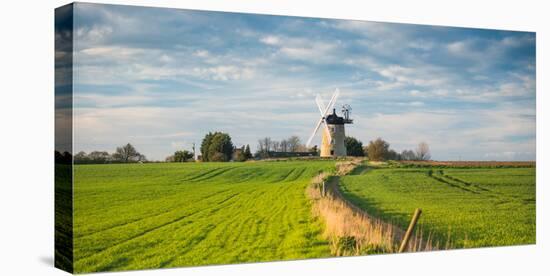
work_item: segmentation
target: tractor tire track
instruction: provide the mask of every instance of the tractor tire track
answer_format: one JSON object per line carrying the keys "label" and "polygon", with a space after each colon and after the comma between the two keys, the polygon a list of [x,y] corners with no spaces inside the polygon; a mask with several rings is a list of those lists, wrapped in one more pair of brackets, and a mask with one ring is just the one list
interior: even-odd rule
{"label": "tractor tire track", "polygon": [[195,182],[204,181],[202,180],[213,178],[231,170],[235,169],[235,167],[220,167],[208,171],[202,174],[196,175],[190,178],[184,179],[184,181]]}
{"label": "tractor tire track", "polygon": [[74,262],[82,262],[93,257],[103,253],[114,248],[122,246],[134,240],[145,236],[165,227],[175,224],[182,221],[187,218],[189,218],[201,213],[209,213],[209,215],[213,214],[226,207],[226,205],[231,205],[231,203],[228,204],[223,204],[227,202],[231,199],[235,198],[238,194],[238,193],[230,196],[230,198],[223,199],[222,201],[218,202],[218,204],[222,204],[222,206],[218,206],[214,209],[204,209],[180,216],[175,219],[161,224],[143,231],[138,234],[133,235],[114,244],[110,246],[105,247],[100,250],[80,259]]}
{"label": "tractor tire track", "polygon": [[300,169],[295,175],[289,175],[289,178],[285,179],[285,181],[294,181],[298,179],[306,172],[306,168],[304,168]]}
{"label": "tractor tire track", "polygon": [[201,177],[219,170],[223,169],[223,167],[218,167],[216,168],[204,171],[190,176],[182,179],[180,181],[184,182],[187,181],[193,181],[193,180]]}
{"label": "tractor tire track", "polygon": [[471,182],[465,181],[461,179],[444,173],[444,171],[441,171],[441,174],[446,178],[452,181],[462,184],[466,186],[473,187],[476,189],[480,190],[480,194],[501,200],[496,204],[502,204],[514,201],[518,201],[519,202],[523,200],[523,198],[514,196],[512,195],[506,195],[500,192],[496,191],[483,187],[479,184]]}
{"label": "tractor tire track", "polygon": [[445,184],[453,188],[459,189],[470,193],[476,194],[480,194],[480,192],[474,191],[462,186],[462,185],[455,184],[440,177],[433,175],[429,175],[429,177],[437,181]]}
{"label": "tractor tire track", "polygon": [[463,185],[475,187],[475,188],[485,192],[493,192],[492,190],[485,188],[473,183],[467,182],[458,178],[451,176],[442,172],[443,177],[444,177],[452,181],[454,181],[463,184]]}
{"label": "tractor tire track", "polygon": [[[182,209],[186,209],[188,206],[183,206],[176,209],[171,209],[167,211],[163,211],[159,212],[136,219],[117,224],[110,225],[111,227],[98,230],[94,232],[82,235],[75,235],[75,238],[86,238],[98,234],[102,232],[108,231],[127,226],[149,219],[180,211]],[[209,199],[222,193],[230,191],[230,189],[225,189],[220,191],[213,193],[201,198],[194,202],[198,203]]]}
{"label": "tractor tire track", "polygon": [[236,169],[236,167],[228,167],[210,174],[197,179],[197,178],[192,180],[192,182],[198,182],[215,178],[228,172]]}
{"label": "tractor tire track", "polygon": [[293,168],[289,170],[288,173],[285,174],[278,178],[278,179],[271,181],[271,183],[274,183],[283,182],[287,180],[291,174],[297,170],[296,168]]}

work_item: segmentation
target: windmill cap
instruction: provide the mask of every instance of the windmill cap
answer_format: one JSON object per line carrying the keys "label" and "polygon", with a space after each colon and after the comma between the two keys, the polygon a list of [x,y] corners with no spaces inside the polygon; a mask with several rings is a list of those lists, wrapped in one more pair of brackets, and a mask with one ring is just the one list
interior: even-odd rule
{"label": "windmill cap", "polygon": [[326,119],[326,123],[329,124],[337,125],[338,124],[344,124],[344,118],[337,115],[336,113],[336,109],[334,107],[333,112],[333,113],[327,116]]}

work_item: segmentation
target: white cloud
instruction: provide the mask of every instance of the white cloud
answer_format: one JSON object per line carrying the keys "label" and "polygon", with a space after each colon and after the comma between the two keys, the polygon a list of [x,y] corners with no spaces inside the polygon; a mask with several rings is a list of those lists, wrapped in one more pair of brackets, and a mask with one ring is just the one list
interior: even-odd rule
{"label": "white cloud", "polygon": [[420,96],[422,92],[421,92],[418,90],[412,90],[409,92],[411,96]]}
{"label": "white cloud", "polygon": [[467,50],[469,49],[468,41],[455,41],[457,42],[453,42],[447,45],[447,49],[452,53],[458,55],[462,55],[467,54],[472,52]]}
{"label": "white cloud", "polygon": [[111,94],[103,95],[95,93],[86,93],[75,90],[74,97],[74,102],[81,106],[111,107],[124,105],[127,106],[138,106],[147,103],[152,102],[154,98],[136,93],[129,94]]}
{"label": "white cloud", "polygon": [[326,63],[340,60],[337,58],[342,54],[335,50],[344,43],[339,40],[328,40],[308,38],[292,36],[280,36],[268,35],[260,38],[259,41],[264,44],[272,46],[277,46],[274,57],[269,61],[275,62],[276,58],[283,57],[300,61],[307,61],[313,63]]}
{"label": "white cloud", "polygon": [[[190,143],[183,141],[173,141],[169,144],[171,144],[172,149],[176,150],[180,150],[185,148],[189,148],[190,147]],[[191,144],[192,146],[192,143]]]}
{"label": "white cloud", "polygon": [[[189,78],[197,78],[201,80],[208,80],[225,81],[250,79],[255,76],[256,68],[267,61],[260,59],[243,59],[232,56],[212,56],[207,50],[198,50],[194,52],[176,52],[169,54],[165,50],[115,46],[98,46],[78,51],[75,60],[75,75],[76,83],[104,84],[125,83],[141,80],[151,80],[174,79],[200,87],[207,88],[212,85],[202,82],[189,80]],[[97,63],[104,60],[108,65]],[[198,58],[191,60],[190,55]]]}
{"label": "white cloud", "polygon": [[[508,141],[508,137],[523,136],[529,137],[535,133],[533,119],[525,116],[525,109],[511,107],[498,110],[475,110],[456,112],[403,112],[396,114],[367,114],[360,111],[355,112],[355,123],[345,129],[349,134],[359,138],[365,143],[379,136],[391,143],[391,147],[399,151],[406,149],[413,149],[421,141],[427,141],[432,151],[432,156],[436,159],[456,159],[460,156],[463,160],[472,159],[476,160],[507,159],[503,156],[497,159],[494,153],[509,152],[511,148],[518,152],[529,153],[535,153],[535,138],[521,142]],[[533,155],[515,155],[513,160],[520,159],[526,160],[533,159]]]}
{"label": "white cloud", "polygon": [[269,36],[265,36],[260,39],[261,42],[268,45],[279,45],[281,41],[280,41],[279,37],[270,35]]}
{"label": "white cloud", "polygon": [[308,43],[304,43],[303,45],[287,46],[280,48],[279,53],[289,58],[297,60],[303,60],[315,63],[329,62],[333,61],[338,58],[333,53],[337,47],[336,42],[335,44],[323,42],[312,42]]}
{"label": "white cloud", "polygon": [[159,59],[160,59],[160,61],[164,63],[168,63],[174,61],[174,59],[168,55],[164,54],[162,54]]}
{"label": "white cloud", "polygon": [[420,107],[425,105],[424,102],[420,101],[412,101],[408,102],[398,102],[392,103],[392,105],[401,106],[416,107]]}
{"label": "white cloud", "polygon": [[402,87],[408,85],[428,87],[438,87],[445,86],[449,80],[449,78],[442,69],[434,68],[431,66],[424,66],[420,68],[405,67],[398,65],[390,65],[373,69],[379,73],[379,74],[387,78],[392,82],[390,86],[384,89],[391,88]]}
{"label": "white cloud", "polygon": [[198,57],[205,58],[209,57],[210,55],[208,51],[206,50],[198,50],[196,51],[195,51],[194,55]]}
{"label": "white cloud", "polygon": [[517,47],[530,43],[534,43],[536,39],[532,36],[528,35],[524,35],[519,37],[515,36],[514,37],[510,36],[505,37],[500,40],[499,42],[502,46],[511,47]]}
{"label": "white cloud", "polygon": [[[188,148],[191,141],[199,141],[207,131],[218,130],[230,132],[236,143],[254,145],[260,136],[271,136],[275,139],[294,134],[306,139],[318,115],[313,99],[315,94],[338,87],[342,89],[341,102],[352,103],[357,124],[346,126],[346,131],[366,142],[377,136],[385,138],[397,149],[412,148],[421,140],[429,142],[434,157],[455,158],[460,154],[465,158],[486,158],[500,152],[534,153],[534,140],[510,141],[509,136],[527,136],[535,134],[533,115],[519,112],[533,110],[535,89],[534,62],[521,60],[527,64],[518,70],[498,67],[498,61],[511,65],[519,60],[506,49],[533,42],[534,36],[498,35],[487,37],[472,33],[467,40],[447,42],[452,33],[442,39],[429,27],[340,20],[321,20],[317,25],[309,25],[302,19],[282,18],[274,34],[232,18],[200,16],[189,11],[138,16],[105,8],[86,15],[99,21],[76,30],[80,36],[75,46],[75,103],[78,107],[75,116],[77,145],[85,150],[101,149],[110,150],[123,143],[135,142],[139,150],[154,159],[162,159],[173,152],[175,146]],[[88,91],[104,84],[110,91]],[[121,86],[125,91],[112,91]]]}
{"label": "white cloud", "polygon": [[407,46],[410,48],[417,49],[425,51],[429,51],[433,49],[435,47],[435,43],[431,41],[421,40],[417,40],[409,42]]}
{"label": "white cloud", "polygon": [[392,27],[387,24],[376,22],[365,21],[355,20],[339,20],[335,21],[324,21],[323,25],[334,28],[340,30],[351,32],[361,35],[370,36],[383,36],[389,33],[392,33]]}
{"label": "white cloud", "polygon": [[484,156],[486,160],[504,161],[515,160],[534,160],[536,153],[532,151],[524,151],[520,152],[514,151],[506,151],[504,152],[494,152],[486,153]]}
{"label": "white cloud", "polygon": [[214,67],[210,67],[202,68],[198,67],[193,69],[194,74],[199,77],[208,79],[225,81],[232,80],[239,80],[243,79],[244,80],[253,78],[254,74],[254,70],[250,68],[244,68],[233,66],[216,66]]}
{"label": "white cloud", "polygon": [[90,27],[80,27],[75,30],[75,40],[77,43],[90,44],[94,44],[102,42],[108,38],[113,32],[113,28],[111,26],[99,25],[95,25]]}
{"label": "white cloud", "polygon": [[120,60],[118,59],[124,58],[122,59],[134,58],[139,55],[144,54],[148,49],[135,48],[115,46],[102,46],[98,47],[87,48],[79,51],[80,55],[77,57],[85,59],[89,56],[92,58],[99,58],[103,57],[104,58],[115,59]]}
{"label": "white cloud", "polygon": [[131,135],[128,137],[133,138],[174,138],[185,137],[193,135],[193,133],[189,132],[177,132],[175,133],[168,133],[149,135]]}

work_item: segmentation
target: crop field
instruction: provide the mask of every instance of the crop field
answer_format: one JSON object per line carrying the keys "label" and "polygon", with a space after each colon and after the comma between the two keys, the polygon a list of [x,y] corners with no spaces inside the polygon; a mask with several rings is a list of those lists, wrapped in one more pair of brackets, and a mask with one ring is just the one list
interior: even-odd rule
{"label": "crop field", "polygon": [[319,171],[334,171],[334,161],[308,161],[301,162],[193,163],[93,165],[75,165],[74,208],[74,252],[75,272],[112,271],[119,270],[250,262],[322,257],[330,256],[328,242],[322,238],[323,224],[311,213],[311,204],[305,194],[306,187]]}
{"label": "crop field", "polygon": [[[326,235],[326,218],[316,216],[312,211],[312,202],[306,193],[313,177],[321,172],[336,173],[335,161],[297,161],[226,163],[170,163],[87,165],[76,165],[74,173],[74,264],[76,273],[89,272],[251,262],[326,257],[334,255]],[[423,209],[418,229],[441,248],[454,248],[525,244],[535,243],[535,167],[475,168],[439,167],[394,167],[372,168],[358,167],[340,178],[340,189],[345,198],[371,215],[405,229],[415,208]]]}
{"label": "crop field", "polygon": [[344,196],[353,203],[373,215],[395,224],[405,230],[415,208],[420,208],[424,211],[418,225],[426,239],[429,236],[443,248],[455,248],[526,244],[532,244],[536,242],[535,211],[535,167],[529,168],[378,168],[365,170],[359,175],[350,175],[341,178],[341,189]]}

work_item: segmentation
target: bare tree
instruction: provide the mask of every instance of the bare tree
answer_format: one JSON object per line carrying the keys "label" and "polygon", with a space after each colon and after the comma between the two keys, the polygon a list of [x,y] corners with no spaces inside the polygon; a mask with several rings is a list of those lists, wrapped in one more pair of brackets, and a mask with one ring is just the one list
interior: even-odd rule
{"label": "bare tree", "polygon": [[406,161],[415,160],[416,158],[416,154],[411,150],[404,150],[401,152],[401,156],[402,160],[408,160]]}
{"label": "bare tree", "polygon": [[280,151],[280,149],[281,143],[278,141],[272,141],[272,147],[273,151]]}
{"label": "bare tree", "polygon": [[420,142],[416,150],[416,156],[418,160],[430,160],[431,156],[428,144],[425,142]]}
{"label": "bare tree", "polygon": [[94,163],[106,163],[109,159],[109,153],[105,151],[92,151],[88,156],[90,160]]}
{"label": "bare tree", "polygon": [[269,137],[265,137],[263,138],[258,140],[258,151],[261,152],[267,152],[271,150],[272,142],[271,138]]}
{"label": "bare tree", "polygon": [[287,152],[288,150],[288,143],[286,139],[282,139],[284,140],[281,140],[280,145],[280,151],[283,152]]}
{"label": "bare tree", "polygon": [[288,144],[288,151],[291,152],[297,152],[301,144],[301,141],[299,137],[297,136],[292,136],[287,139]]}

